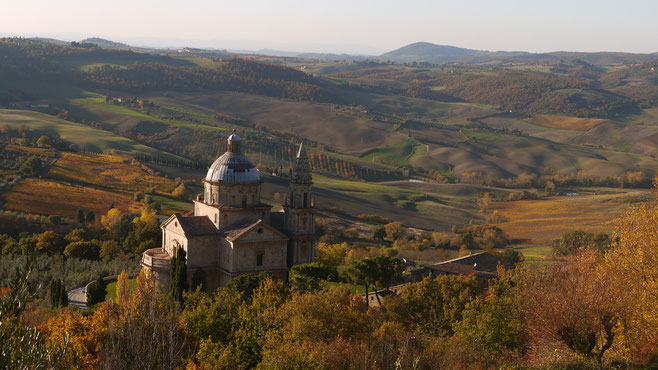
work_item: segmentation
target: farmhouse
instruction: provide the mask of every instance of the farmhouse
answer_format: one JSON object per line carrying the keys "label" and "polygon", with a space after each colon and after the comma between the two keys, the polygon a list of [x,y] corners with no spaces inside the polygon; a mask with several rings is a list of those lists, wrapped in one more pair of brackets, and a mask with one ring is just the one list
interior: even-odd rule
{"label": "farmhouse", "polygon": [[145,251],[141,261],[143,269],[150,271],[159,285],[168,286],[172,259],[180,246],[186,253],[188,282],[203,278],[208,291],[213,291],[224,285],[233,277],[243,274],[270,271],[280,279],[285,279],[289,268],[294,265],[312,262],[315,252],[314,200],[311,193],[312,176],[304,148],[300,145],[290,177],[290,190],[286,197],[282,212],[271,212],[271,206],[261,202],[260,198],[262,181],[259,172],[248,158],[241,153],[241,138],[233,133],[228,139],[228,151],[219,157],[210,167],[203,181],[205,191],[194,199],[194,210],[184,215],[176,213],[162,223],[163,240],[162,247]]}

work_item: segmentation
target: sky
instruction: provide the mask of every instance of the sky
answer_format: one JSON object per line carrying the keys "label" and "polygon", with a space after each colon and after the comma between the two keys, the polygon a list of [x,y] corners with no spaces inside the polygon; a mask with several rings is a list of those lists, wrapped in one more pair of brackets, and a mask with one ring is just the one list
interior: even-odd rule
{"label": "sky", "polygon": [[327,0],[323,1],[307,0],[136,0],[0,0],[0,36],[51,37],[70,41],[93,37],[100,37],[137,46],[176,47],[184,46],[240,50],[272,49],[305,52],[326,52],[376,55],[418,41],[483,50],[546,52],[551,51],[616,51],[649,53],[658,52],[658,0],[412,0]]}

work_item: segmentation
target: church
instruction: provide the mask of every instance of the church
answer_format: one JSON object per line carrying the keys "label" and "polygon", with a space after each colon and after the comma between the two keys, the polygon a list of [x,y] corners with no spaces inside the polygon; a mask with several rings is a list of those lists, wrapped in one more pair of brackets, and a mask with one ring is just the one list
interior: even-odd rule
{"label": "church", "polygon": [[295,265],[312,262],[315,254],[315,206],[311,191],[313,182],[309,163],[303,145],[299,147],[290,176],[290,189],[285,198],[282,211],[271,213],[271,206],[261,202],[261,180],[259,172],[248,158],[241,153],[241,138],[234,133],[228,137],[228,151],[214,161],[203,180],[204,192],[196,197],[193,210],[183,215],[176,212],[161,225],[163,239],[161,248],[150,249],[144,252],[141,262],[142,268],[150,272],[158,284],[168,287],[172,259],[180,245],[185,250],[189,284],[200,277],[204,278],[207,291],[212,292],[224,285],[232,278],[238,275],[270,271],[278,278],[285,280],[289,268]]}

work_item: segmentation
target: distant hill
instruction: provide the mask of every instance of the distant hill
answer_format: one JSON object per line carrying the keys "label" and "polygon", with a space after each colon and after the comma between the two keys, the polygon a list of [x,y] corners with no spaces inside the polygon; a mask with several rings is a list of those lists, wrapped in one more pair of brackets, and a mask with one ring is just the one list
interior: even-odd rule
{"label": "distant hill", "polygon": [[450,62],[457,61],[464,57],[488,53],[486,52],[445,45],[438,45],[426,42],[417,42],[383,54],[379,56],[380,59],[389,60],[396,62],[427,62],[440,64]]}
{"label": "distant hill", "polygon": [[436,64],[453,63],[476,64],[497,61],[501,63],[519,62],[526,63],[555,63],[565,60],[580,60],[594,65],[637,64],[642,64],[658,59],[658,53],[649,54],[614,52],[597,52],[593,53],[579,52],[567,52],[533,53],[518,51],[498,51],[494,52],[469,49],[446,45],[438,45],[426,42],[417,42],[383,54],[377,58],[381,60],[389,60],[395,62],[423,62]]}
{"label": "distant hill", "polygon": [[109,49],[126,50],[131,48],[129,45],[101,38],[95,37],[91,37],[93,38],[88,38],[80,41],[86,43],[91,43],[95,44],[100,47]]}

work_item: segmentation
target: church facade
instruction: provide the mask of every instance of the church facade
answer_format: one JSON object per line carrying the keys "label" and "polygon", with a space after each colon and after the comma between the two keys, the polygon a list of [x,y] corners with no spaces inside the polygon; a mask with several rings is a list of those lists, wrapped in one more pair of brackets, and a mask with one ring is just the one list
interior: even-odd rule
{"label": "church facade", "polygon": [[180,246],[185,250],[189,284],[195,278],[202,277],[209,292],[215,291],[218,287],[223,286],[233,277],[243,274],[269,271],[282,280],[286,278],[288,269],[294,265],[312,262],[315,254],[315,206],[311,191],[313,182],[309,163],[302,143],[299,148],[290,176],[290,189],[286,196],[282,212],[271,212],[271,206],[260,202],[262,181],[259,172],[248,158],[241,153],[241,138],[233,133],[228,139],[228,150],[211,165],[203,181],[204,192],[196,197],[193,210],[184,215],[175,213],[161,225],[163,236],[162,247],[145,251],[141,259],[142,268],[148,270],[159,284],[168,287],[172,259]]}

